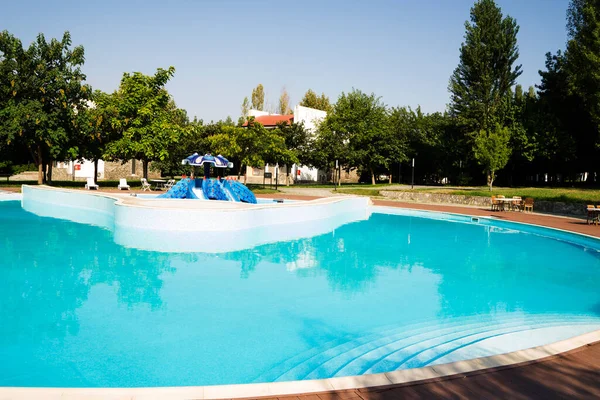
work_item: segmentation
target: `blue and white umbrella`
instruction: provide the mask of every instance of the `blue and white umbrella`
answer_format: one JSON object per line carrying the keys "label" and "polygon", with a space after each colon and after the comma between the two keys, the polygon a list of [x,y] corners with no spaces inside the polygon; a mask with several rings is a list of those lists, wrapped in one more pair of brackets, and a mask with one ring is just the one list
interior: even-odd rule
{"label": "blue and white umbrella", "polygon": [[197,153],[193,154],[182,161],[182,165],[199,166],[206,164],[210,164],[214,167],[221,168],[233,168],[233,163],[229,162],[227,159],[220,155],[214,156],[207,154],[201,156]]}

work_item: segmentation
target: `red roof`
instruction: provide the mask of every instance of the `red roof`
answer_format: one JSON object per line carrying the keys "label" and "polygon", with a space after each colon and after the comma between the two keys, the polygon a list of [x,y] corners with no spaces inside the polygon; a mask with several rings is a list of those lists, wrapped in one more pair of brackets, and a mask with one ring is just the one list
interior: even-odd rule
{"label": "red roof", "polygon": [[[259,123],[266,127],[275,127],[279,122],[285,122],[290,125],[293,121],[294,115],[290,114],[291,115],[271,115],[259,116],[255,117],[254,121]],[[249,122],[245,121],[243,126],[247,126]]]}

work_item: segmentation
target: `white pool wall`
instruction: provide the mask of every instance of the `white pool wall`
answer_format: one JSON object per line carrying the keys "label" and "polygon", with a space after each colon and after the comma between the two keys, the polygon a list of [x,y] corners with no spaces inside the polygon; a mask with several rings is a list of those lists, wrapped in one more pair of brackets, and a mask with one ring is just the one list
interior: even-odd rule
{"label": "white pool wall", "polygon": [[302,202],[259,204],[250,204],[220,201],[183,200],[179,199],[145,199],[124,195],[61,189],[39,186],[23,186],[22,206],[25,210],[41,216],[58,218],[80,223],[95,225],[113,231],[115,242],[123,246],[146,250],[169,252],[188,252],[193,251],[214,253],[240,250],[263,244],[279,241],[300,239],[330,232],[343,224],[368,219],[371,211],[369,198],[352,196],[320,199]]}

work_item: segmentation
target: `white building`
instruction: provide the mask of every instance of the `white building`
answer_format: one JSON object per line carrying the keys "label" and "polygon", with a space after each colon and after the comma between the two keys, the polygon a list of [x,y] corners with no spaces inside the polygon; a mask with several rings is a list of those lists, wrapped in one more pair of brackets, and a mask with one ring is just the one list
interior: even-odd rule
{"label": "white building", "polygon": [[[255,117],[255,122],[261,123],[266,129],[274,129],[278,123],[284,122],[289,123],[303,123],[306,130],[311,134],[315,135],[319,125],[328,114],[324,111],[297,105],[296,104],[293,114],[286,115],[272,114],[264,111],[254,110],[249,110],[248,115]],[[324,181],[326,177],[325,173],[318,170],[319,169],[293,164],[289,173],[293,182],[303,181],[304,182],[311,181],[315,182]],[[273,180],[277,174],[280,183],[286,184],[285,180],[287,173],[283,167],[277,171],[278,166],[270,166],[267,164],[264,169],[247,167],[246,174],[246,178],[249,183],[262,183],[264,174],[271,171]]]}

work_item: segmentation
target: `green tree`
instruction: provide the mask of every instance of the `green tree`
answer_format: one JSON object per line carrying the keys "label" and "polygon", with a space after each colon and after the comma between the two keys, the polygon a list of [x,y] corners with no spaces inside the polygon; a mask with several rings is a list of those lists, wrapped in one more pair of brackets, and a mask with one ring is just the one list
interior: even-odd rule
{"label": "green tree", "polygon": [[76,124],[79,134],[77,142],[79,158],[84,158],[94,162],[94,180],[97,181],[98,169],[98,162],[103,156],[108,144],[113,140],[117,139],[121,133],[121,122],[119,119],[119,110],[116,95],[106,93],[98,90],[93,93],[90,104],[80,109],[77,113]]}
{"label": "green tree", "polygon": [[241,113],[242,123],[247,119],[249,110],[251,106],[249,101],[248,98],[249,97],[244,97],[244,99],[241,106]]}
{"label": "green tree", "polygon": [[494,128],[488,131],[482,130],[474,137],[473,148],[473,152],[476,159],[483,168],[487,175],[487,183],[491,192],[492,187],[495,177],[496,171],[503,168],[509,160],[511,154],[511,150],[509,143],[511,136],[509,129],[497,123]]}
{"label": "green tree", "polygon": [[332,111],[333,107],[330,103],[329,98],[323,93],[319,97],[313,90],[309,89],[305,94],[302,99],[299,105],[306,107],[317,109],[328,112],[328,113]]}
{"label": "green tree", "polygon": [[461,46],[459,64],[451,76],[449,87],[451,94],[450,110],[470,132],[487,131],[497,123],[502,123],[501,110],[504,102],[521,71],[521,65],[513,66],[518,58],[517,35],[519,28],[515,20],[509,16],[504,17],[500,9],[493,0],[478,0],[471,9],[470,18],[471,22],[465,22],[465,40]]}
{"label": "green tree", "polygon": [[594,147],[595,139],[596,125],[585,106],[585,100],[579,91],[572,90],[572,79],[566,55],[559,51],[554,55],[546,53],[546,71],[540,71],[541,83],[538,87],[539,97],[538,101],[534,104],[536,113],[532,114],[530,124],[537,137],[537,145],[535,162],[539,172],[556,173],[560,172],[573,174],[585,171],[593,171],[597,168],[598,150]]}
{"label": "green tree", "polygon": [[289,173],[292,164],[297,163],[301,165],[307,165],[310,161],[310,154],[312,141],[310,133],[305,128],[303,123],[294,123],[290,124],[282,121],[278,125],[274,132],[275,133],[283,138],[286,151],[285,155],[285,159],[280,161],[286,166],[286,185],[289,185]]}
{"label": "green tree", "polygon": [[297,159],[293,153],[287,150],[285,143],[285,139],[274,130],[267,130],[259,123],[255,123],[251,117],[247,127],[236,127],[224,125],[218,126],[214,134],[207,137],[210,149],[215,154],[222,154],[230,160],[234,160],[238,161],[237,170],[238,180],[247,166],[261,168],[267,163],[277,164],[276,163],[284,164],[288,162],[296,162]]}
{"label": "green tree", "polygon": [[[503,163],[489,163],[489,157],[482,156],[484,147],[495,144],[503,145],[503,140],[494,140],[505,137],[497,132],[505,132],[495,125],[505,126],[510,113],[511,90],[521,72],[521,65],[513,66],[518,58],[517,35],[519,28],[515,20],[509,16],[504,16],[494,0],[479,0],[472,7],[469,20],[465,24],[465,40],[461,46],[459,64],[451,76],[449,87],[451,94],[450,113],[470,136],[474,153],[474,157],[488,172],[487,180],[490,188],[498,165]],[[499,157],[507,152],[505,148],[498,148]]]}
{"label": "green tree", "polygon": [[600,143],[598,126],[600,126],[600,3],[596,0],[571,0],[567,13],[568,40],[566,54],[566,65],[572,90],[582,97],[584,108],[596,125],[596,129],[588,134],[593,135],[596,143]]}
{"label": "green tree", "polygon": [[333,133],[332,139],[341,140],[342,144],[347,144],[347,163],[349,168],[355,168],[362,167],[370,172],[372,184],[376,184],[375,173],[379,167],[389,170],[393,162],[397,162],[404,157],[400,142],[389,130],[387,108],[375,94],[368,95],[355,89],[348,94],[342,93],[338,99],[333,110],[325,119],[324,124],[328,127],[327,131]]}
{"label": "green tree", "polygon": [[290,98],[288,93],[285,87],[283,87],[279,98],[278,109],[277,108],[278,113],[282,115],[289,114],[291,111],[289,107]]}
{"label": "green tree", "polygon": [[146,179],[148,175],[148,163],[152,161],[166,160],[169,156],[169,151],[179,140],[182,133],[182,127],[175,121],[176,116],[173,112],[173,103],[164,86],[174,74],[175,68],[170,66],[167,70],[159,68],[154,76],[147,76],[139,72],[124,74],[119,89],[115,94],[118,98],[119,120],[122,136],[110,143],[105,152],[105,158],[116,160],[140,159],[143,163],[143,174]]}
{"label": "green tree", "polygon": [[28,149],[38,169],[38,183],[43,183],[45,179],[45,166],[50,165],[55,158],[76,158],[77,149],[73,147],[74,139],[77,134],[75,119],[78,110],[84,108],[91,93],[90,87],[85,84],[85,76],[81,70],[84,60],[84,50],[82,46],[71,48],[72,41],[69,32],[65,32],[61,40],[55,39],[47,40],[43,34],[39,34],[34,42],[25,50],[20,41],[5,30],[0,35],[0,96],[0,135],[8,143],[18,140]]}
{"label": "green tree", "polygon": [[261,111],[264,109],[265,99],[264,88],[262,84],[258,84],[257,87],[252,90],[251,101],[251,105],[253,109]]}

